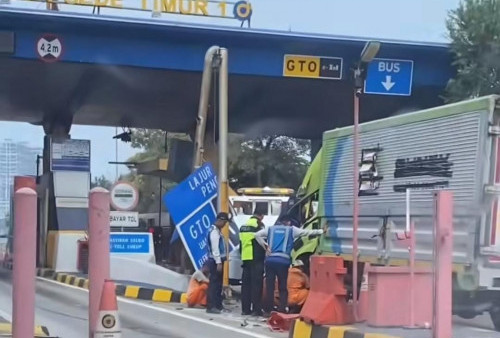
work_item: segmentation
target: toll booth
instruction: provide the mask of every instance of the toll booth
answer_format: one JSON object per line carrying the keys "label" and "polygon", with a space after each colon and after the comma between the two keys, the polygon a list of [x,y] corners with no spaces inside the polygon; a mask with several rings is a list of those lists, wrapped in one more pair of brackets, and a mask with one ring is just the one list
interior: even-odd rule
{"label": "toll booth", "polygon": [[85,237],[88,225],[88,197],[91,181],[90,168],[90,141],[65,138],[54,138],[46,135],[45,139],[43,159],[43,174],[39,179],[37,190],[39,201],[39,220],[38,224],[39,232],[39,266],[47,267],[56,271],[77,272],[78,250],[78,241]]}

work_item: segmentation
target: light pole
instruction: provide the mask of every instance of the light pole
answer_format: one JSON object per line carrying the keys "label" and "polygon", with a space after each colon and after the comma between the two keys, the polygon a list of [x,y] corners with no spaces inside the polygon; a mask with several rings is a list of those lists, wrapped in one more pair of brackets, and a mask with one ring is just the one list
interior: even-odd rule
{"label": "light pole", "polygon": [[353,228],[353,243],[352,247],[353,267],[352,271],[353,275],[353,312],[355,320],[358,320],[357,306],[358,296],[358,290],[357,286],[358,282],[358,228],[359,222],[358,218],[359,210],[359,168],[358,164],[359,144],[359,98],[363,91],[364,81],[366,79],[367,65],[374,59],[380,48],[380,42],[374,41],[368,41],[365,45],[354,70],[354,119],[353,142]]}

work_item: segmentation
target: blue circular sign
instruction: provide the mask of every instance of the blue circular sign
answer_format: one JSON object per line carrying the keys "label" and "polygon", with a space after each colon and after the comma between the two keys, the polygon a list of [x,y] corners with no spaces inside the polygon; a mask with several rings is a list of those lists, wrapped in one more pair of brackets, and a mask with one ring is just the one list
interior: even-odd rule
{"label": "blue circular sign", "polygon": [[242,21],[250,20],[252,13],[252,7],[249,1],[239,1],[234,4],[233,13],[234,17],[239,20]]}

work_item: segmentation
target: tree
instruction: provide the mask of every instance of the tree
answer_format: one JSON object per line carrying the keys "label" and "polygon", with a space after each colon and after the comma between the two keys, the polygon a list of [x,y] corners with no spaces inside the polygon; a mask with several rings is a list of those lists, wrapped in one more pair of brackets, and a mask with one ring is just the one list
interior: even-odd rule
{"label": "tree", "polygon": [[[265,136],[250,140],[246,140],[241,136],[232,134],[229,138],[228,160],[228,174],[231,185],[235,189],[247,186],[263,187],[268,186],[275,186],[297,188],[302,181],[309,164],[308,158],[310,147],[310,141],[275,135]],[[142,150],[127,161],[131,162],[142,162],[162,156],[167,156],[165,149],[165,132],[157,130],[134,129],[132,136],[132,147]],[[139,189],[141,196],[138,211],[143,212],[158,212],[159,178],[137,174],[131,172],[122,179],[130,181]],[[162,195],[177,184],[163,178],[163,185]],[[174,137],[183,137],[180,133]]]}
{"label": "tree", "polygon": [[[136,186],[140,195],[138,210],[141,213],[151,213],[158,212],[160,207],[165,211],[165,207],[158,196],[163,196],[164,193],[173,187],[176,184],[168,180],[157,177],[146,175],[139,175],[132,170],[130,173],[122,177],[122,179],[130,182]],[[166,133],[161,130],[134,129],[132,133],[132,138],[131,147],[142,150],[127,160],[127,162],[133,162],[138,163],[143,162],[157,158],[161,156],[166,157],[167,155],[165,144],[165,139]],[[160,178],[162,181],[162,191],[160,191]]]}
{"label": "tree", "polygon": [[229,176],[231,184],[235,189],[247,186],[254,186],[258,187],[271,186],[296,188],[300,185],[307,170],[309,162],[307,158],[310,151],[310,142],[306,140],[295,139],[289,137],[272,135],[274,136],[266,136],[251,140],[245,140],[240,137],[236,137],[231,140],[229,148]]}
{"label": "tree", "polygon": [[110,180],[109,180],[103,175],[99,176],[101,177],[94,177],[94,179],[91,183],[91,188],[98,187],[100,187],[110,190],[113,184]]}
{"label": "tree", "polygon": [[457,70],[457,76],[448,82],[445,99],[450,102],[491,94],[500,94],[500,0],[463,0],[457,9],[450,12],[446,25],[451,42],[451,49],[454,56],[453,64]]}

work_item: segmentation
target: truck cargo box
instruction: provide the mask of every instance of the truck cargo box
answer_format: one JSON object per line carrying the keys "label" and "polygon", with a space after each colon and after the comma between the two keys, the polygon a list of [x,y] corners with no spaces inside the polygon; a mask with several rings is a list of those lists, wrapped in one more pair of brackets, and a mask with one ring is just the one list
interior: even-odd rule
{"label": "truck cargo box", "polygon": [[[453,259],[456,270],[472,270],[496,268],[495,255],[500,256],[498,244],[497,206],[495,199],[496,185],[500,180],[499,174],[498,139],[500,108],[499,96],[489,96],[361,124],[360,131],[359,165],[360,171],[358,191],[359,197],[359,260],[388,265],[406,265],[408,261],[408,249],[399,243],[396,235],[404,233],[406,222],[406,189],[411,190],[411,216],[415,225],[417,246],[416,257],[419,262],[431,262],[433,258],[433,190],[448,189],[454,192],[454,246]],[[329,233],[322,241],[320,247],[321,252],[337,254],[352,260],[353,156],[353,126],[325,132],[323,136],[323,152],[319,215],[329,228]],[[493,282],[491,272],[481,276],[490,288]]]}

